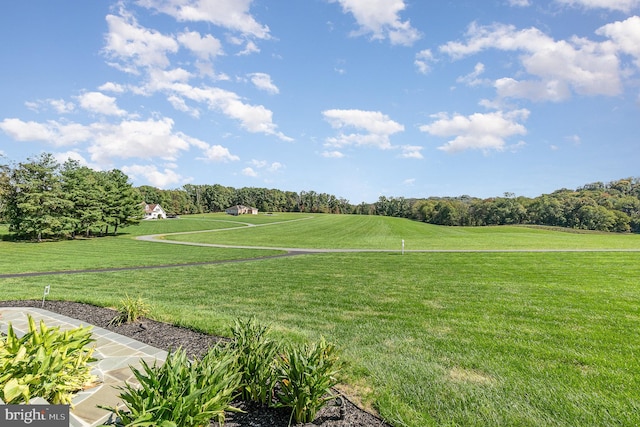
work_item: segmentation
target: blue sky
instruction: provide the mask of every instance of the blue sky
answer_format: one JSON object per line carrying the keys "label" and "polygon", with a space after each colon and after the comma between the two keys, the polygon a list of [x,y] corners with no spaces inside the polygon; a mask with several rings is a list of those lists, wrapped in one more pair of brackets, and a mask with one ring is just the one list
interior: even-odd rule
{"label": "blue sky", "polygon": [[43,151],[54,153],[61,162],[70,157],[98,170],[122,169],[135,184],[170,189],[189,183],[276,188],[283,190],[327,192],[355,203],[376,201],[380,196],[417,197],[470,195],[483,198],[512,193],[529,197],[599,181],[604,182],[640,174],[640,0],[468,0],[451,1],[393,0],[193,0],[65,1],[36,0],[6,2],[0,15],[0,152],[6,161],[20,162]]}

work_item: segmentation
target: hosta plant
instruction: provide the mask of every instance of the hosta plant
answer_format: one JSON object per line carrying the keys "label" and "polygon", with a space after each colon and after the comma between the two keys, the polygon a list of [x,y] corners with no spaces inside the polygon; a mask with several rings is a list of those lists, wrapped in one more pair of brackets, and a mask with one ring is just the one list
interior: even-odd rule
{"label": "hosta plant", "polygon": [[199,427],[209,426],[212,419],[222,425],[225,418],[225,411],[237,410],[230,405],[240,384],[240,375],[237,370],[236,360],[232,353],[223,351],[214,346],[202,359],[189,360],[184,350],[178,350],[168,355],[166,361],[160,365],[155,364],[151,366],[142,360],[142,370],[131,368],[140,385],[126,384],[120,387],[120,396],[126,408],[122,409],[115,407],[101,407],[114,413],[116,417],[114,424],[121,426]]}
{"label": "hosta plant", "polygon": [[91,374],[91,367],[88,363],[96,360],[92,358],[94,348],[87,345],[94,341],[91,335],[91,327],[81,327],[61,332],[59,327],[49,328],[41,320],[39,331],[32,317],[28,316],[29,331],[19,339],[10,323],[6,337],[0,338],[0,390],[3,401],[7,404],[29,403],[32,398],[41,397],[53,404],[70,404],[74,393],[96,382],[97,378]]}
{"label": "hosta plant", "polygon": [[135,298],[131,297],[127,294],[124,298],[120,300],[119,306],[117,307],[118,313],[109,323],[111,325],[120,325],[124,323],[133,322],[137,321],[141,317],[147,316],[150,312],[151,308],[147,301],[140,297]]}
{"label": "hosta plant", "polygon": [[338,362],[338,357],[334,346],[322,339],[318,342],[301,346],[291,346],[279,356],[278,371],[279,386],[277,396],[279,401],[278,405],[291,408],[291,418],[297,423],[304,423],[313,421],[319,409],[321,409],[327,401],[334,398],[330,393],[331,387],[337,384]]}
{"label": "hosta plant", "polygon": [[269,328],[259,323],[253,318],[246,321],[236,320],[232,328],[232,340],[229,347],[235,354],[238,361],[238,367],[242,377],[240,388],[240,392],[242,400],[255,402],[265,405],[272,404],[273,392],[276,381],[275,362],[277,351],[276,342],[269,338]]}

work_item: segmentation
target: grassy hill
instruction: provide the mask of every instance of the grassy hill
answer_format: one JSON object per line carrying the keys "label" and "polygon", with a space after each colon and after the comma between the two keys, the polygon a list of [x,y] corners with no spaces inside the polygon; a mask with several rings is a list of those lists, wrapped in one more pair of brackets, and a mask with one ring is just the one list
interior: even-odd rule
{"label": "grassy hill", "polygon": [[[391,217],[375,216],[306,214],[279,214],[267,218],[272,221],[267,227],[265,223],[255,222],[265,216],[240,216],[237,220],[256,224],[261,227],[226,228],[223,232],[219,229],[214,232],[165,237],[170,240],[233,245],[249,245],[294,248],[339,248],[400,250],[403,239],[407,250],[479,250],[526,249],[530,250],[551,249],[640,249],[640,235],[587,232],[565,232],[561,229],[537,228],[518,226],[480,227],[444,227]],[[231,217],[213,213],[209,218],[224,220]]]}

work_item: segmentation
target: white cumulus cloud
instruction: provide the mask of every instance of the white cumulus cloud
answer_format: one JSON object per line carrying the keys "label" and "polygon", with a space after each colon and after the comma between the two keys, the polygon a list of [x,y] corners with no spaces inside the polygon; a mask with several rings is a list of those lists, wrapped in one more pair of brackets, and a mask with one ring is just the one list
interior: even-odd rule
{"label": "white cumulus cloud", "polygon": [[94,113],[106,115],[121,116],[126,115],[126,111],[119,108],[116,103],[116,98],[105,95],[100,92],[87,92],[78,96],[77,98],[81,107],[86,110]]}
{"label": "white cumulus cloud", "polygon": [[400,146],[401,150],[400,158],[422,159],[423,157],[422,153],[420,152],[422,151],[424,147],[420,146],[409,145]]}
{"label": "white cumulus cloud", "polygon": [[352,109],[347,110],[334,109],[327,110],[322,113],[325,119],[330,123],[332,127],[339,130],[352,128],[363,132],[346,134],[341,131],[338,136],[326,139],[327,145],[331,146],[340,147],[352,145],[359,146],[369,146],[384,149],[389,149],[393,148],[390,141],[390,136],[396,133],[404,131],[404,126],[392,120],[386,115],[377,111],[367,111]]}
{"label": "white cumulus cloud", "polygon": [[13,139],[19,141],[39,141],[48,143],[57,146],[61,146],[72,145],[89,140],[92,136],[91,130],[87,127],[83,125],[75,123],[63,123],[52,120],[43,123],[32,121],[26,122],[20,119],[14,118],[8,118],[0,122],[0,129]]}
{"label": "white cumulus cloud", "polygon": [[344,156],[344,154],[343,153],[339,151],[334,150],[332,151],[324,151],[321,153],[322,157],[329,158],[343,158]]}
{"label": "white cumulus cloud", "polygon": [[182,176],[174,170],[169,168],[164,168],[163,170],[159,170],[157,166],[153,165],[139,165],[136,164],[128,166],[123,166],[122,171],[133,179],[143,179],[150,183],[153,186],[159,188],[167,188],[184,181],[184,177]]}
{"label": "white cumulus cloud", "polygon": [[268,171],[269,172],[276,172],[285,167],[283,164],[279,162],[273,162],[269,163],[269,162],[265,160],[261,160],[253,159],[250,161],[251,165],[258,169],[264,169]]}
{"label": "white cumulus cloud", "polygon": [[199,33],[195,31],[188,31],[178,35],[178,41],[184,46],[194,53],[197,57],[203,60],[210,60],[223,53],[221,42],[210,34],[206,34],[204,37]]}
{"label": "white cumulus cloud", "polygon": [[555,0],[559,3],[571,6],[576,6],[591,9],[597,8],[628,12],[639,7],[640,5],[640,0]]}
{"label": "white cumulus cloud", "polygon": [[351,33],[356,36],[368,34],[375,40],[389,39],[392,44],[407,45],[411,45],[422,37],[420,32],[412,26],[409,20],[402,21],[399,15],[406,7],[404,0],[328,0],[331,2],[337,2],[341,5],[344,12],[352,14],[360,27],[358,31]]}
{"label": "white cumulus cloud", "polygon": [[169,15],[180,21],[203,22],[208,22],[221,27],[260,39],[268,39],[270,35],[268,26],[259,24],[249,12],[253,0],[138,0],[138,4],[147,8],[156,10]]}
{"label": "white cumulus cloud", "polygon": [[612,40],[617,51],[632,56],[635,61],[636,67],[640,68],[640,16],[633,16],[623,21],[619,21],[608,24],[596,30],[596,34],[608,37]]}
{"label": "white cumulus cloud", "polygon": [[253,177],[257,177],[258,175],[258,174],[254,169],[250,167],[245,167],[247,168],[242,169],[241,173],[246,176]]}
{"label": "white cumulus cloud", "polygon": [[457,82],[466,84],[470,86],[476,86],[487,82],[479,77],[485,72],[485,65],[482,63],[477,63],[474,67],[474,71],[464,76],[462,76],[456,79]]}
{"label": "white cumulus cloud", "polygon": [[560,101],[569,97],[572,91],[582,95],[605,95],[612,96],[621,93],[622,86],[619,62],[614,43],[608,42],[595,42],[584,38],[574,37],[568,40],[554,40],[536,28],[517,30],[514,26],[501,24],[482,26],[473,23],[468,29],[466,42],[450,42],[440,46],[440,51],[456,59],[475,54],[488,49],[494,49],[517,52],[522,65],[531,78],[519,80],[513,77],[498,79],[495,84],[501,97],[517,97],[538,100]]}
{"label": "white cumulus cloud", "polygon": [[477,113],[467,116],[456,114],[451,116],[445,112],[433,116],[436,120],[431,124],[420,126],[420,130],[434,136],[447,138],[454,137],[438,149],[449,152],[457,152],[472,149],[479,149],[485,151],[493,150],[502,151],[506,146],[506,139],[516,135],[525,135],[527,131],[521,121],[528,119],[529,111],[524,109],[505,112],[499,111],[488,113]]}
{"label": "white cumulus cloud", "polygon": [[173,120],[168,118],[161,119],[135,120],[125,120],[116,124],[96,123],[91,126],[95,134],[92,143],[88,149],[94,162],[105,163],[114,158],[144,158],[157,157],[167,160],[175,160],[181,151],[187,151],[191,145],[197,145],[206,144],[179,132],[173,132]]}
{"label": "white cumulus cloud", "polygon": [[180,83],[175,83],[165,88],[174,92],[187,99],[207,104],[210,109],[220,111],[229,117],[240,121],[242,127],[250,132],[257,133],[262,133],[274,135],[285,141],[292,141],[292,138],[288,137],[277,130],[277,126],[273,122],[273,112],[261,105],[253,105],[245,103],[236,93],[222,89],[213,87],[194,87],[188,84]]}
{"label": "white cumulus cloud", "polygon": [[418,69],[419,73],[426,74],[431,70],[431,63],[435,61],[433,53],[430,49],[426,49],[417,53],[415,57],[414,64]]}
{"label": "white cumulus cloud", "polygon": [[153,67],[164,68],[171,64],[167,54],[176,53],[179,48],[178,42],[171,36],[163,35],[158,31],[141,26],[134,17],[130,16],[107,15],[108,32],[105,38],[106,44],[104,48],[105,55],[110,59],[116,61],[110,64],[123,71],[138,74],[140,67]]}
{"label": "white cumulus cloud", "polygon": [[529,0],[509,0],[509,4],[510,6],[521,7],[527,7],[531,4]]}
{"label": "white cumulus cloud", "polygon": [[199,157],[198,160],[203,160],[213,162],[222,162],[237,161],[241,159],[236,155],[231,154],[228,148],[218,145],[213,145],[204,149],[203,150],[204,157]]}
{"label": "white cumulus cloud", "polygon": [[73,112],[75,109],[75,104],[72,102],[66,101],[63,99],[45,99],[47,100],[28,101],[24,102],[26,107],[33,111],[40,112],[46,110],[50,107],[55,111],[60,114],[67,114]]}
{"label": "white cumulus cloud", "polygon": [[269,74],[263,73],[252,73],[248,75],[248,76],[252,83],[259,89],[267,92],[271,94],[278,94],[279,90],[277,86],[273,83]]}
{"label": "white cumulus cloud", "polygon": [[66,101],[62,99],[52,99],[48,100],[49,104],[53,107],[55,111],[61,114],[65,114],[68,113],[73,112],[75,108],[75,104],[71,102]]}
{"label": "white cumulus cloud", "polygon": [[107,82],[97,88],[101,91],[107,92],[122,93],[126,90],[124,86],[118,83],[112,82]]}
{"label": "white cumulus cloud", "polygon": [[181,111],[185,112],[189,114],[195,118],[200,118],[200,111],[196,108],[191,107],[187,104],[183,98],[176,95],[170,95],[167,99],[175,109]]}

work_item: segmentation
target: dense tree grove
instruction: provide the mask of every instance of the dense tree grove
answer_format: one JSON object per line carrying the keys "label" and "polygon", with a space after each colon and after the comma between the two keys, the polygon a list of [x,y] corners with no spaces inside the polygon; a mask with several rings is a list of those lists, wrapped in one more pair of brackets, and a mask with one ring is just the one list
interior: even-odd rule
{"label": "dense tree grove", "polygon": [[186,185],[180,189],[164,190],[150,186],[132,187],[126,175],[119,171],[97,172],[72,161],[59,166],[49,153],[12,168],[0,165],[0,220],[9,224],[10,230],[20,236],[37,239],[47,236],[73,236],[77,234],[116,233],[119,227],[136,223],[142,216],[140,202],[158,203],[170,214],[216,213],[236,204],[257,207],[262,212],[292,212],[377,215],[407,218],[434,224],[453,226],[476,226],[522,224],[530,224],[615,232],[640,232],[640,178],[627,178],[607,183],[595,182],[573,190],[563,189],[534,198],[528,198],[506,193],[501,197],[482,199],[468,196],[415,199],[380,196],[377,202],[352,205],[345,199],[328,194],[311,191],[294,192],[263,188],[245,187],[237,189],[220,185]]}
{"label": "dense tree grove", "polygon": [[146,185],[138,188],[147,203],[160,203],[169,214],[209,213],[224,212],[228,207],[236,205],[244,205],[258,208],[262,212],[296,212],[344,214],[352,212],[354,208],[347,200],[337,198],[333,195],[311,191],[303,191],[299,193],[274,189],[247,187],[237,189],[220,185],[197,185],[187,184],[182,189],[170,190],[161,190]]}
{"label": "dense tree grove", "polygon": [[605,184],[600,182],[589,184],[575,190],[563,189],[534,198],[517,197],[508,193],[501,197],[482,199],[465,196],[454,198],[432,198],[413,201],[411,218],[430,223],[444,225],[467,225],[472,226],[518,224],[531,224],[564,227],[578,229],[620,232],[640,232],[640,178],[625,178]]}
{"label": "dense tree grove", "polygon": [[138,223],[143,216],[142,199],[140,194],[129,181],[127,176],[118,170],[98,171],[79,165],[77,161],[69,160],[61,166],[51,155],[45,153],[36,158],[32,158],[13,167],[3,166],[0,170],[0,216],[9,226],[9,230],[17,237],[40,241],[44,238],[74,237],[81,234],[86,236],[98,234],[107,234],[111,228],[115,235],[119,227]]}

